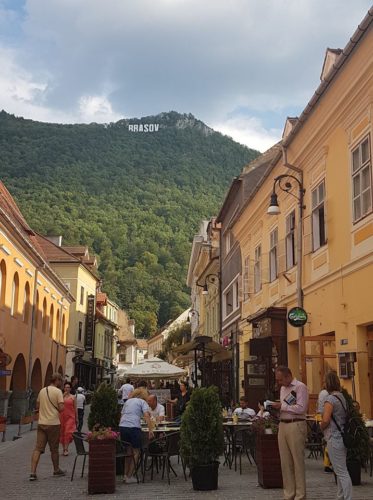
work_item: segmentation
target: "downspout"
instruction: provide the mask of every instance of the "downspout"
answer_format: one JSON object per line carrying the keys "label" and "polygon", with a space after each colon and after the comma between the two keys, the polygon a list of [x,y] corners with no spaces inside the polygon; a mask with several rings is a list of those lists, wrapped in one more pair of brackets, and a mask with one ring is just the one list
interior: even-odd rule
{"label": "downspout", "polygon": [[[297,231],[297,270],[296,281],[297,305],[303,309],[304,300],[302,287],[303,263],[303,234],[302,230],[303,220],[303,212],[304,208],[303,201],[304,190],[303,185],[303,170],[289,163],[287,159],[287,151],[286,147],[282,146],[283,160],[284,166],[294,171],[299,175],[302,188],[299,191],[299,221]],[[298,359],[299,379],[303,381],[302,351],[302,341],[304,334],[304,326],[298,328]]]}
{"label": "downspout", "polygon": [[33,302],[31,312],[31,328],[30,333],[29,356],[28,371],[27,384],[27,388],[31,395],[31,376],[32,372],[33,352],[34,335],[35,325],[35,318],[37,311],[35,312],[36,303],[37,285],[38,275],[39,269],[37,266],[35,269],[34,283],[33,298]]}

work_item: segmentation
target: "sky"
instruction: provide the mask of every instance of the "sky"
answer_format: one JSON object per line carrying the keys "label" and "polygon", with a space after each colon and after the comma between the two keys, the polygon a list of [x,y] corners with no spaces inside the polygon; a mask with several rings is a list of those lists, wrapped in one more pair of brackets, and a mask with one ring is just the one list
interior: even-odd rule
{"label": "sky", "polygon": [[344,48],[373,3],[369,0],[0,0],[0,108],[14,115],[41,121],[64,123],[108,123],[124,118],[143,117],[173,110],[182,113],[191,113],[211,127],[250,147],[264,151],[280,139],[286,117],[299,115],[306,106],[320,82],[320,75],[326,48]]}

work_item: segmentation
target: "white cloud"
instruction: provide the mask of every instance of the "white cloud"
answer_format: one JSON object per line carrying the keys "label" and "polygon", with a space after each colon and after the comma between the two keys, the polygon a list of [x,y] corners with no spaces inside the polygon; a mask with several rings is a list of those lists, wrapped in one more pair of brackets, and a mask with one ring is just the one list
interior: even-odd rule
{"label": "white cloud", "polygon": [[231,137],[236,141],[240,143],[263,152],[265,151],[275,144],[281,138],[282,130],[276,129],[265,129],[260,120],[254,117],[233,117],[221,122],[213,123],[211,126],[222,133]]}
{"label": "white cloud", "polygon": [[117,121],[124,117],[114,112],[110,103],[106,96],[82,96],[79,101],[79,110],[82,121],[87,122],[105,122],[105,123]]}

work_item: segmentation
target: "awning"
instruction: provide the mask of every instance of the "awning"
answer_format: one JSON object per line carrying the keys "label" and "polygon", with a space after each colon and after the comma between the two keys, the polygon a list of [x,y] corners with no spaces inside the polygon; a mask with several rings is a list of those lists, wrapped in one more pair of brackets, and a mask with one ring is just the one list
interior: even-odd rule
{"label": "awning", "polygon": [[207,354],[212,354],[225,351],[225,348],[220,344],[212,340],[212,338],[208,336],[198,336],[192,341],[181,345],[173,349],[173,353],[178,354],[184,354],[184,355],[196,350],[203,350]]}

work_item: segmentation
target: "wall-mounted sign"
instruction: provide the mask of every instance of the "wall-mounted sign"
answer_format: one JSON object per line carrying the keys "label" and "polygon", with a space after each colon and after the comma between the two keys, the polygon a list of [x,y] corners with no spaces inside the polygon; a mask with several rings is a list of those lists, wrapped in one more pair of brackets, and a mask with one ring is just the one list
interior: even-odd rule
{"label": "wall-mounted sign", "polygon": [[12,370],[0,370],[0,376],[10,376],[12,374]]}
{"label": "wall-mounted sign", "polygon": [[92,351],[93,349],[94,334],[95,318],[95,295],[88,295],[87,308],[86,332],[85,339],[85,351]]}
{"label": "wall-mounted sign", "polygon": [[159,130],[159,124],[151,123],[147,124],[143,124],[142,123],[138,124],[129,124],[127,129],[131,132],[158,132]]}
{"label": "wall-mounted sign", "polygon": [[301,327],[305,325],[307,321],[308,317],[306,312],[303,308],[299,307],[294,307],[288,311],[288,321],[292,327]]}

